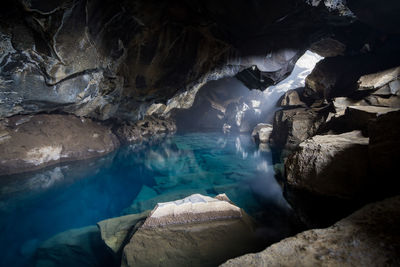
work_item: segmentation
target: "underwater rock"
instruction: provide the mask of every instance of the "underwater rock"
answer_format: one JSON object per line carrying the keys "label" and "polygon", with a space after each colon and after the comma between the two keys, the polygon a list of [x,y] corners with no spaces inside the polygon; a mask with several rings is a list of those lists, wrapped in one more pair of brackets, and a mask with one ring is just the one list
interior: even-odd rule
{"label": "underwater rock", "polygon": [[147,139],[154,138],[158,136],[162,136],[168,134],[172,134],[176,132],[176,127],[175,123],[172,119],[166,118],[159,118],[155,116],[146,116],[145,118],[136,122],[132,123],[125,123],[120,126],[118,126],[115,132],[121,142],[125,144],[128,143],[141,142]]}
{"label": "underwater rock", "polygon": [[400,260],[400,237],[399,233],[400,217],[400,196],[386,199],[386,200],[368,205],[359,210],[348,217],[341,220],[330,227],[323,229],[308,230],[297,235],[283,240],[271,246],[259,253],[245,255],[228,261],[221,266],[227,267],[232,266],[377,266],[395,266],[399,264]]}
{"label": "underwater rock", "polygon": [[0,175],[4,175],[24,172],[38,169],[58,163],[63,162],[86,159],[104,155],[116,149],[119,145],[118,140],[110,129],[89,119],[81,118],[71,115],[43,115],[23,116],[14,116],[1,122],[3,129],[3,136],[0,141]]}
{"label": "underwater rock", "polygon": [[196,194],[184,199],[165,203],[159,203],[154,209],[141,227],[137,230],[124,250],[122,266],[155,266],[159,265],[172,266],[202,266],[217,265],[237,255],[256,250],[260,248],[259,241],[255,234],[255,226],[251,218],[240,208],[232,204],[226,196],[219,196],[213,198]]}
{"label": "underwater rock", "polygon": [[298,144],[307,139],[315,135],[318,129],[325,120],[324,115],[316,112],[310,109],[302,108],[295,108],[297,109],[283,110],[278,110],[275,114],[273,125],[273,130],[270,138],[271,140],[271,144],[280,148],[284,148],[291,149],[296,148]]}
{"label": "underwater rock", "polygon": [[128,242],[130,237],[134,233],[136,224],[146,219],[150,212],[150,210],[138,214],[134,214],[113,218],[101,221],[97,223],[101,233],[101,237],[105,244],[116,254],[122,250],[126,242]]}
{"label": "underwater rock", "polygon": [[82,228],[69,230],[56,235],[44,242],[36,251],[34,258],[35,264],[33,265],[39,267],[46,266],[75,266],[79,267],[88,266],[113,266],[114,264],[112,255],[102,241],[98,227],[93,225]]}
{"label": "underwater rock", "polygon": [[273,129],[271,124],[261,123],[259,123],[253,130],[251,135],[255,140],[260,142],[261,143],[266,143],[268,142]]}
{"label": "underwater rock", "polygon": [[368,138],[363,137],[359,131],[350,132],[338,135],[317,135],[301,143],[296,151],[288,157],[285,163],[286,181],[288,185],[294,188],[308,191],[318,195],[329,196],[333,196],[341,198],[353,198],[364,190],[368,189]]}

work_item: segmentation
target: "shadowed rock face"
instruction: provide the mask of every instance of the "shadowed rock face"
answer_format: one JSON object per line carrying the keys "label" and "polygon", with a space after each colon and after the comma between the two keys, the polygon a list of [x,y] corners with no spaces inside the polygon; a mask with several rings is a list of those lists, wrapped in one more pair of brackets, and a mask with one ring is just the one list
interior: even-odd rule
{"label": "shadowed rock face", "polygon": [[368,205],[348,217],[325,229],[319,229],[306,231],[290,238],[285,239],[256,254],[250,254],[234,259],[230,260],[221,266],[360,266],[397,266],[400,262],[399,256],[400,250],[399,230],[400,216],[399,210],[400,200],[398,196],[383,201]]}
{"label": "shadowed rock face", "polygon": [[264,88],[281,80],[291,72],[297,59],[313,41],[329,32],[327,25],[336,26],[334,18],[340,18],[346,26],[350,21],[322,7],[313,7],[300,0],[270,1],[256,1],[250,2],[241,0],[229,1],[107,1],[93,0],[55,1],[44,0],[30,1],[9,1],[4,2],[0,17],[0,118],[18,114],[30,114],[45,111],[63,111],[80,116],[88,116],[103,120],[113,117],[136,120],[143,116],[145,108],[153,102],[164,102],[178,92],[187,90],[211,80],[234,75],[253,66],[257,66]]}

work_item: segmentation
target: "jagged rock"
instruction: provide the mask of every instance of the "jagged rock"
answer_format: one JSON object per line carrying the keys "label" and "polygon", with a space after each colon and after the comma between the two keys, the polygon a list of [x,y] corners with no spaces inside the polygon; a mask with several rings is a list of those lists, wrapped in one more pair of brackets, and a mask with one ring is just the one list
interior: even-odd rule
{"label": "jagged rock", "polygon": [[255,140],[260,142],[263,143],[267,143],[269,140],[270,136],[272,132],[272,124],[260,123],[253,129],[252,136]]}
{"label": "jagged rock", "polygon": [[302,90],[298,90],[294,89],[295,90],[291,90],[287,91],[283,97],[283,98],[280,103],[280,106],[285,108],[292,107],[297,107],[299,106],[306,107],[306,104],[302,101],[299,95],[299,92],[300,94]]}
{"label": "jagged rock", "polygon": [[363,105],[361,106],[368,105],[368,104],[366,101],[362,100],[357,100],[346,97],[336,97],[338,98],[334,98],[332,102],[335,109],[337,115],[344,115],[344,113],[347,107],[352,106],[356,106]]}
{"label": "jagged rock", "polygon": [[232,204],[226,196],[213,198],[196,194],[181,200],[158,204],[141,227],[137,230],[124,250],[122,266],[154,266],[158,265],[173,266],[202,266],[217,265],[232,257],[251,251],[257,248],[259,244],[254,231],[254,225],[251,219],[244,211]]}
{"label": "jagged rock", "polygon": [[358,211],[334,224],[333,226],[323,229],[308,230],[297,235],[283,240],[269,247],[265,250],[259,253],[253,254],[248,254],[228,261],[221,266],[227,267],[232,266],[324,266],[397,266],[400,262],[400,237],[399,233],[400,217],[400,197],[398,196],[383,201],[367,205]]}
{"label": "jagged rock", "polygon": [[143,119],[134,123],[125,123],[118,127],[115,132],[119,139],[122,143],[141,142],[147,139],[154,138],[158,136],[163,136],[167,134],[172,134],[176,132],[176,127],[175,123],[172,119],[164,118],[160,118],[153,116],[148,116]]}
{"label": "jagged rock", "polygon": [[368,174],[368,138],[363,137],[359,131],[353,131],[353,132],[336,135],[317,135],[301,143],[296,151],[288,157],[285,163],[286,180],[287,184],[294,188],[308,191],[318,195],[329,196],[333,196],[343,198],[353,198],[368,186],[368,181],[366,178]]}
{"label": "jagged rock", "polygon": [[36,251],[34,258],[35,262],[35,266],[83,266],[112,266],[114,265],[112,254],[108,252],[107,248],[102,241],[100,234],[100,231],[97,226],[90,226],[82,228],[69,230],[56,235],[44,242]]}
{"label": "jagged rock", "polygon": [[380,115],[390,112],[395,111],[400,109],[396,108],[381,107],[373,106],[350,106],[346,108],[345,114],[346,126],[347,130],[362,130],[365,135],[368,135],[368,126],[371,121],[375,120]]}
{"label": "jagged rock", "polygon": [[390,69],[376,73],[371,74],[360,77],[358,81],[358,86],[359,86],[358,90],[378,90],[374,93],[381,94],[385,94],[387,89],[392,95],[400,94],[399,87],[400,67],[397,67]]}
{"label": "jagged rock", "polygon": [[283,148],[295,148],[298,144],[307,139],[315,134],[320,126],[325,120],[324,116],[319,113],[313,111],[309,109],[303,108],[295,108],[297,109],[284,110],[280,110],[276,112],[273,124],[273,130],[271,136],[271,144]]}
{"label": "jagged rock", "polygon": [[348,96],[352,94],[358,90],[357,82],[361,76],[371,73],[376,73],[383,69],[391,68],[398,65],[398,61],[397,54],[394,58],[390,53],[399,48],[387,42],[376,48],[375,53],[367,53],[354,56],[341,56],[326,58],[318,62],[316,66],[306,80],[305,96],[312,99],[330,99],[335,97]]}
{"label": "jagged rock", "polygon": [[[382,192],[386,192],[386,194],[399,194],[399,181],[397,173],[397,170],[400,158],[399,154],[400,148],[400,143],[399,139],[400,133],[400,111],[395,111],[393,112],[389,112],[378,116],[375,121],[371,122],[369,125],[368,131],[370,136],[369,149],[369,155],[372,172],[377,177],[379,177],[379,181],[376,182],[375,188],[380,188]],[[379,194],[378,189],[376,194]]]}
{"label": "jagged rock", "polygon": [[135,230],[135,225],[141,221],[144,221],[150,212],[149,210],[143,212],[139,214],[135,214],[118,217],[105,220],[98,222],[97,224],[100,229],[102,239],[107,246],[116,254],[121,251],[126,243],[134,232]]}
{"label": "jagged rock", "polygon": [[330,38],[324,38],[312,44],[310,48],[311,51],[325,58],[326,57],[333,57],[341,55],[344,55],[344,53],[346,49],[346,45],[337,40]]}
{"label": "jagged rock", "polygon": [[400,108],[400,96],[394,95],[392,95],[388,97],[382,97],[375,95],[371,95],[369,96],[364,99],[372,105],[375,106],[387,107],[394,108]]}
{"label": "jagged rock", "polygon": [[3,136],[0,141],[0,175],[10,174],[24,172],[63,162],[86,159],[104,155],[116,149],[119,145],[118,140],[109,128],[85,118],[79,118],[72,115],[34,115],[32,116],[15,116],[2,122],[4,129]]}

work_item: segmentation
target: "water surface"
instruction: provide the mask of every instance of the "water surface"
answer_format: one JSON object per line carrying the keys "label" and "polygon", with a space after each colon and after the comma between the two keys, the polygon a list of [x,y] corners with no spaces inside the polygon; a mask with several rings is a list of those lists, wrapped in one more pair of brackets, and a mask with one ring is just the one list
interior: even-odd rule
{"label": "water surface", "polygon": [[271,153],[268,149],[260,150],[248,136],[232,135],[227,136],[215,133],[191,133],[169,137],[161,142],[144,145],[133,145],[121,148],[116,152],[99,159],[56,166],[37,172],[0,178],[0,249],[2,253],[0,260],[0,266],[24,266],[31,262],[37,248],[46,240],[58,233],[71,229],[93,225],[104,219],[131,213],[136,213],[153,208],[156,203],[174,200],[196,193],[212,196],[225,192],[230,199],[249,213],[262,221],[265,225],[263,235],[272,239],[279,239],[291,232],[290,215],[290,209],[283,197],[281,189],[274,178]]}

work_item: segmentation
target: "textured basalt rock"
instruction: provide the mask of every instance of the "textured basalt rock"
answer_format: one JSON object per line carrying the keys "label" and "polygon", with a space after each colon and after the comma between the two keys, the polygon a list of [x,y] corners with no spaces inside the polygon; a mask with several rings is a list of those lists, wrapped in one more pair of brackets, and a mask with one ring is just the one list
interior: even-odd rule
{"label": "textured basalt rock", "polygon": [[79,118],[72,115],[33,115],[31,116],[17,116],[1,121],[0,154],[0,175],[10,174],[24,172],[41,168],[62,162],[86,159],[104,155],[116,149],[119,145],[119,141],[109,128],[94,122],[89,119]]}
{"label": "textured basalt rock", "polygon": [[313,193],[326,196],[333,196],[341,198],[355,198],[356,195],[360,195],[362,190],[368,189],[368,181],[367,177],[368,171],[368,138],[363,137],[360,132],[355,131],[338,135],[317,135],[301,143],[296,151],[288,157],[285,163],[286,181],[288,185],[298,190],[306,190]]}
{"label": "textured basalt rock", "polygon": [[154,1],[104,1],[96,0],[50,1],[46,0],[30,1],[14,1],[8,0],[3,3],[0,19],[0,118],[18,114],[31,114],[40,112],[61,111],[103,120],[115,117],[127,120],[137,120],[143,118],[146,107],[155,102],[165,102],[177,93],[193,89],[208,81],[245,72],[249,75],[255,65],[261,77],[249,79],[262,84],[262,89],[277,83],[290,74],[296,61],[310,44],[331,33],[330,26],[336,28],[336,19],[340,19],[344,25],[349,25],[353,19],[328,10],[332,8],[313,7],[300,0],[285,0],[278,3],[261,1],[251,2],[238,0],[232,1],[170,1],[166,2]]}
{"label": "textured basalt rock", "polygon": [[139,143],[150,139],[164,136],[168,134],[172,134],[176,132],[176,127],[175,122],[171,119],[163,118],[159,118],[155,116],[147,116],[143,119],[132,123],[124,123],[116,128],[115,132],[119,139],[123,143]]}
{"label": "textured basalt rock", "polygon": [[254,225],[251,219],[244,211],[232,204],[226,196],[219,195],[215,198],[208,197],[197,194],[172,202],[158,204],[143,224],[135,233],[130,240],[129,244],[125,246],[123,255],[122,266],[143,266],[156,265],[175,266],[179,265],[186,266],[200,266],[217,265],[238,254],[242,254],[255,249],[260,245],[254,231]]}
{"label": "textured basalt rock", "polygon": [[397,196],[386,200],[368,205],[359,210],[348,217],[341,220],[330,227],[323,229],[309,230],[292,237],[285,239],[269,247],[265,250],[259,253],[246,255],[231,260],[220,266],[325,266],[397,266],[400,262],[400,238],[399,234],[400,214],[400,197]]}
{"label": "textured basalt rock", "polygon": [[273,131],[271,135],[271,144],[280,148],[285,148],[292,149],[296,147],[300,143],[316,134],[320,126],[325,120],[324,115],[307,108],[295,108],[297,109],[282,110],[276,111],[273,126]]}

